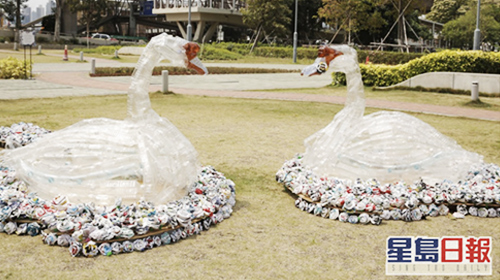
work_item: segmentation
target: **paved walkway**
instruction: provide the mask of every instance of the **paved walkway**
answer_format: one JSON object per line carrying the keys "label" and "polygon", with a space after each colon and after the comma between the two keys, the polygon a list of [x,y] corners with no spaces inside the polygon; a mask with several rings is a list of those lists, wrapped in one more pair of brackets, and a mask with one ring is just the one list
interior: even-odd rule
{"label": "paved walkway", "polygon": [[[319,88],[328,85],[331,81],[329,75],[317,76],[307,78],[299,76],[296,72],[288,74],[256,74],[234,75],[182,76],[169,76],[169,90],[179,94],[240,98],[319,102],[339,104],[344,104],[344,97],[286,92],[271,92],[257,91],[268,89]],[[62,96],[106,95],[117,94],[126,94],[131,81],[130,77],[108,77],[90,78],[88,74],[90,67],[90,63],[39,63],[34,65],[33,71],[36,76],[35,80],[0,80],[0,99],[43,98]],[[367,106],[385,109],[470,118],[494,121],[500,121],[500,112],[484,110],[402,102],[367,99]],[[205,64],[209,66],[250,67],[300,69],[303,65],[278,65],[228,64]],[[99,60],[96,66],[136,66],[133,64],[125,64],[113,61]],[[161,90],[161,78],[155,75],[151,80],[150,91],[156,91]]]}

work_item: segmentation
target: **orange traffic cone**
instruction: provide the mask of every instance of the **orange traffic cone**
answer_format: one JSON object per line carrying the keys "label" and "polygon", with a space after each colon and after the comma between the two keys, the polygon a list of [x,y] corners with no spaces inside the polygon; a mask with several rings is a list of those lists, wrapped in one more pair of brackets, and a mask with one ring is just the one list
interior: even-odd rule
{"label": "orange traffic cone", "polygon": [[68,54],[67,45],[65,45],[64,54],[63,59],[64,61],[68,61]]}

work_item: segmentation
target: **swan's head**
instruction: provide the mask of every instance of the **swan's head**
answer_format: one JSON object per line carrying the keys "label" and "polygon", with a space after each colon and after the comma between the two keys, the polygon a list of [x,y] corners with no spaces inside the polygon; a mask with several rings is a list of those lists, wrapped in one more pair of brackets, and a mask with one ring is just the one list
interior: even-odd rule
{"label": "swan's head", "polygon": [[[333,68],[334,71],[343,71],[343,64],[341,61],[349,60],[353,57],[356,59],[357,55],[355,50],[347,46],[343,45],[335,46],[330,46],[324,45],[319,47],[318,52],[318,56],[314,63],[308,66],[303,69],[301,75],[311,76],[315,75],[319,75],[325,73],[329,68]],[[336,63],[338,61],[341,63]]]}
{"label": "swan's head", "polygon": [[197,55],[200,50],[200,48],[198,44],[193,42],[188,42],[183,46],[185,50],[186,59],[185,62],[187,68],[195,70],[198,74],[204,75],[208,74],[208,70],[207,69],[202,63],[197,56]]}
{"label": "swan's head", "polygon": [[199,45],[194,42],[190,42],[182,38],[163,33],[152,38],[147,47],[155,49],[156,53],[160,55],[162,59],[168,59],[173,65],[186,67],[194,70],[199,74],[208,75],[208,70],[202,63],[197,56],[200,49]]}

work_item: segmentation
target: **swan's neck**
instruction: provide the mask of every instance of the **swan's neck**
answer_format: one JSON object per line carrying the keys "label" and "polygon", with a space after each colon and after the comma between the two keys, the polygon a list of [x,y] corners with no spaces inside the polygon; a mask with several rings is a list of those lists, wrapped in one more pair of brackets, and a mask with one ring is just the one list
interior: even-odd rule
{"label": "swan's neck", "polygon": [[151,104],[149,96],[149,88],[152,72],[155,66],[161,59],[161,55],[155,49],[154,44],[148,44],[142,54],[138,61],[136,69],[135,69],[131,79],[131,84],[128,91],[128,118],[135,119],[142,118],[154,112],[151,107]]}
{"label": "swan's neck", "polygon": [[356,61],[351,67],[345,70],[346,77],[347,91],[347,95],[346,102],[345,106],[362,106],[363,112],[365,107],[365,100],[364,89],[361,75],[359,66]]}

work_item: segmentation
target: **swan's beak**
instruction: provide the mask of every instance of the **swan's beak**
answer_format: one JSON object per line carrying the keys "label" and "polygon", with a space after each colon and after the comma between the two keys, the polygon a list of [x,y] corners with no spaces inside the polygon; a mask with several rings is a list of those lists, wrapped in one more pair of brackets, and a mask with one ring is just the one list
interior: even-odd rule
{"label": "swan's beak", "polygon": [[207,69],[202,63],[197,56],[197,55],[200,50],[200,48],[198,44],[193,42],[189,42],[184,45],[184,46],[186,57],[186,66],[188,69],[192,69],[196,71],[199,75],[204,75],[208,74],[208,70]]}
{"label": "swan's beak", "polygon": [[302,70],[301,75],[311,76],[315,75],[319,75],[327,72],[330,62],[340,55],[343,55],[343,53],[327,46],[321,46],[318,50],[318,56],[313,64],[306,67]]}
{"label": "swan's beak", "polygon": [[207,69],[202,63],[197,56],[188,62],[187,68],[195,70],[198,74],[202,75],[206,75],[208,74],[208,70]]}
{"label": "swan's beak", "polygon": [[310,65],[304,68],[301,73],[302,77],[303,75],[307,76],[320,75],[324,73],[328,70],[328,66],[324,58],[318,57],[313,64]]}

